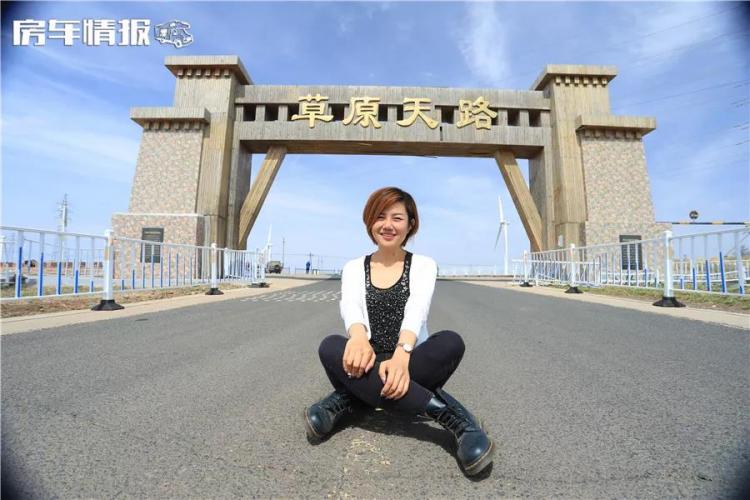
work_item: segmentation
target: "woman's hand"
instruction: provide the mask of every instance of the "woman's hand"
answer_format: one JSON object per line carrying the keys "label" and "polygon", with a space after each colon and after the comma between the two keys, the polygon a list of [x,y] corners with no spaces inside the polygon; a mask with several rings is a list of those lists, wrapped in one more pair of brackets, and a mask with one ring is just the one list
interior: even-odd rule
{"label": "woman's hand", "polygon": [[384,384],[381,394],[384,398],[397,400],[401,398],[408,392],[410,380],[408,365],[409,365],[410,354],[398,350],[390,360],[381,361],[379,369],[379,374]]}
{"label": "woman's hand", "polygon": [[363,374],[368,372],[375,365],[375,353],[369,341],[366,337],[361,337],[357,336],[349,339],[346,344],[343,359],[343,366],[346,373],[351,375],[352,378],[360,378]]}

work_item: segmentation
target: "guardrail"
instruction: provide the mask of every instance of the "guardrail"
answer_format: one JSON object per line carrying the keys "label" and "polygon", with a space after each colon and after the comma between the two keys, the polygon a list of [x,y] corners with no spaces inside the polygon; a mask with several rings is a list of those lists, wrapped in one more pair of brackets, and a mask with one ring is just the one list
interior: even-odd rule
{"label": "guardrail", "polygon": [[501,266],[493,265],[455,265],[447,264],[447,265],[438,265],[438,277],[454,277],[503,276],[501,270]]}
{"label": "guardrail", "polygon": [[269,248],[254,251],[217,248],[215,242],[210,246],[197,246],[118,237],[108,229],[103,236],[52,231],[30,228],[0,226],[0,298],[3,302],[23,299],[101,294],[103,298],[98,307],[115,308],[113,293],[193,286],[206,284],[210,286],[208,294],[220,294],[219,283],[238,282],[264,287]]}
{"label": "guardrail", "polygon": [[568,293],[579,293],[578,284],[593,287],[609,286],[664,289],[663,301],[675,304],[674,290],[698,293],[715,293],[727,295],[745,295],[750,265],[750,251],[746,246],[750,232],[750,228],[744,227],[739,229],[724,230],[678,236],[673,236],[671,231],[666,231],[661,238],[579,247],[572,245],[568,248],[543,252],[525,253],[523,259],[514,261],[514,282],[528,286],[532,284],[569,284]]}

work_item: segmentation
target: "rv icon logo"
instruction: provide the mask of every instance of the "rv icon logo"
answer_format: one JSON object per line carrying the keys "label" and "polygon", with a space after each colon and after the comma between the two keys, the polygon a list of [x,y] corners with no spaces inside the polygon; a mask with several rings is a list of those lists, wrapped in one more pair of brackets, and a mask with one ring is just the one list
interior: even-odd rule
{"label": "rv icon logo", "polygon": [[154,26],[154,30],[155,38],[162,44],[171,44],[178,48],[186,46],[193,42],[193,36],[187,31],[192,27],[189,23],[177,20],[173,20],[168,22]]}

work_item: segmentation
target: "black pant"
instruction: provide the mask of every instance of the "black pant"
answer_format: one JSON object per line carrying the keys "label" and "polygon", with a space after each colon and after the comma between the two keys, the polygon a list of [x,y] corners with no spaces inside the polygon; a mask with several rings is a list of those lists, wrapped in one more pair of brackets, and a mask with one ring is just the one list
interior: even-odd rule
{"label": "black pant", "polygon": [[423,411],[432,396],[435,389],[443,386],[455,370],[463,357],[465,345],[458,333],[448,330],[444,330],[430,335],[427,340],[415,347],[410,356],[409,368],[410,380],[408,391],[401,399],[394,400],[381,397],[380,393],[384,385],[381,380],[378,371],[381,363],[388,356],[378,355],[372,369],[358,378],[349,378],[343,367],[343,355],[348,338],[341,335],[330,335],[321,342],[319,349],[319,355],[327,375],[335,389],[339,391],[347,391],[370,406],[377,407],[397,413],[415,415]]}

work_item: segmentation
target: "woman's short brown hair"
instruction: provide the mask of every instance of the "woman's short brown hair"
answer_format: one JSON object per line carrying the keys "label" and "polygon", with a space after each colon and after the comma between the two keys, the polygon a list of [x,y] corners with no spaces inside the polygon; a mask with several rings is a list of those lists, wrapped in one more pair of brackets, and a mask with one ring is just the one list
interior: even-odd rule
{"label": "woman's short brown hair", "polygon": [[366,226],[368,235],[373,242],[377,244],[371,232],[373,226],[377,220],[378,216],[394,204],[399,202],[403,202],[405,206],[409,223],[411,223],[411,228],[401,245],[403,247],[413,235],[417,233],[419,226],[419,218],[415,201],[410,194],[396,187],[385,187],[377,190],[370,195],[363,211],[363,221]]}

